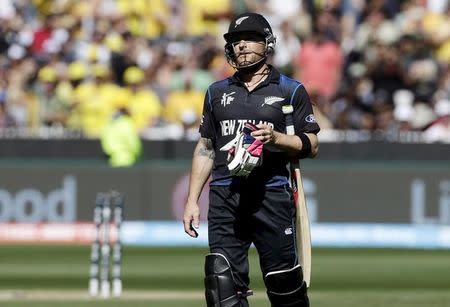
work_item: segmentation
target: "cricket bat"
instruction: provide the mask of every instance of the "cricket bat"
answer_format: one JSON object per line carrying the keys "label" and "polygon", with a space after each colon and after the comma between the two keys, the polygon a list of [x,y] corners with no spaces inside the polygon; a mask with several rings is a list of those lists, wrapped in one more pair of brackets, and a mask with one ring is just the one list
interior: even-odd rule
{"label": "cricket bat", "polygon": [[293,167],[293,172],[291,171],[291,183],[293,190],[296,209],[296,236],[298,252],[300,260],[300,264],[303,270],[303,277],[308,289],[310,287],[311,275],[311,266],[312,252],[311,243],[310,226],[306,203],[301,176],[300,169]]}
{"label": "cricket bat", "polygon": [[[310,287],[311,273],[311,256],[312,252],[311,247],[311,243],[310,226],[306,203],[299,165],[298,161],[290,161],[290,179],[291,187],[293,190],[294,198],[296,209],[296,237],[297,249],[300,260],[300,264],[303,271],[303,277],[308,289]],[[286,118],[286,133],[289,135],[294,135],[294,127],[292,115],[293,111],[292,105],[286,105],[282,107],[282,111]]]}

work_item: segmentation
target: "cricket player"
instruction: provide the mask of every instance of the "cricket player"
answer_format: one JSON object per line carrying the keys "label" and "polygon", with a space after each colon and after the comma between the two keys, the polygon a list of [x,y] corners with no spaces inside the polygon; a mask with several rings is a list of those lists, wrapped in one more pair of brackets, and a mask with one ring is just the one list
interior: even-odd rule
{"label": "cricket player", "polygon": [[[320,129],[314,117],[312,106],[308,94],[302,84],[281,74],[267,62],[268,57],[274,50],[276,39],[268,22],[263,16],[255,13],[243,13],[230,22],[228,32],[224,34],[226,58],[237,71],[232,77],[211,84],[205,95],[202,121],[200,127],[201,138],[194,151],[190,180],[189,192],[184,215],[184,227],[187,234],[196,238],[200,220],[198,201],[203,186],[211,174],[208,219],[208,230],[210,251],[205,260],[205,293],[207,306],[238,307],[249,306],[247,298],[252,292],[249,287],[248,249],[253,242],[257,249],[268,297],[273,307],[294,306],[298,307],[309,306],[307,292],[296,250],[293,194],[288,182],[290,174],[287,166],[290,160],[316,156],[318,149],[317,133]],[[281,108],[287,105],[292,106],[291,123],[294,134],[286,134],[287,119]]]}

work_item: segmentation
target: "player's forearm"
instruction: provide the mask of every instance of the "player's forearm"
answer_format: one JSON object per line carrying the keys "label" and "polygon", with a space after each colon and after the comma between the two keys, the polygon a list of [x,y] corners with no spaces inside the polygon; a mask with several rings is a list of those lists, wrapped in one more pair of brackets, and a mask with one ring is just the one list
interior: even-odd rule
{"label": "player's forearm", "polygon": [[[299,136],[295,135],[289,135],[274,131],[273,145],[278,148],[284,151],[292,156],[296,156],[304,149],[304,145],[302,141]],[[311,145],[311,152],[308,157],[314,158],[317,154],[318,150],[318,140],[316,134],[306,133],[306,135],[310,141]]]}
{"label": "player's forearm", "polygon": [[200,196],[202,190],[211,172],[213,165],[214,155],[214,151],[212,147],[212,143],[210,139],[201,138],[198,143],[194,151],[192,163],[192,168],[190,178],[188,202],[197,202]]}

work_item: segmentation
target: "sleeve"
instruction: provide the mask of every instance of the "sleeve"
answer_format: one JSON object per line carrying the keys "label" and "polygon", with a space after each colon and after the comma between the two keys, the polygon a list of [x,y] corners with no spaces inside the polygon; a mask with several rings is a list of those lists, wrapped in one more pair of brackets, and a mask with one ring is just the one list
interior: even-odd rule
{"label": "sleeve", "polygon": [[320,131],[320,127],[316,121],[313,110],[310,98],[304,86],[300,84],[296,89],[293,98],[292,103],[294,110],[293,116],[294,122],[295,134],[298,135],[301,133],[312,133],[316,134]]}
{"label": "sleeve", "polygon": [[203,106],[202,116],[200,124],[199,130],[201,137],[213,140],[215,139],[215,133],[214,116],[212,110],[212,106],[210,89],[208,87],[208,89],[205,95]]}

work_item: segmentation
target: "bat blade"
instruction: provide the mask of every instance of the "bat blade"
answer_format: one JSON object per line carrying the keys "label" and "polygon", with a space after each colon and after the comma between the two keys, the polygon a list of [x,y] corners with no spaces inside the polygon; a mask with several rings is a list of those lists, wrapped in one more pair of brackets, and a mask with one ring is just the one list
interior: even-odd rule
{"label": "bat blade", "polygon": [[311,243],[310,224],[307,210],[306,201],[304,193],[300,170],[300,169],[296,167],[292,175],[292,179],[294,194],[296,209],[296,236],[298,252],[300,259],[300,264],[303,270],[303,277],[308,288],[310,287],[311,275],[311,266],[312,252]]}

